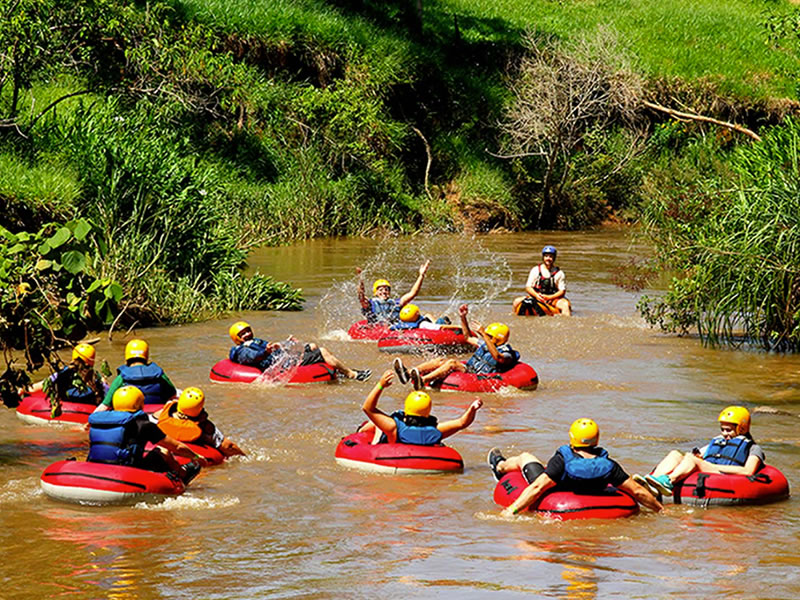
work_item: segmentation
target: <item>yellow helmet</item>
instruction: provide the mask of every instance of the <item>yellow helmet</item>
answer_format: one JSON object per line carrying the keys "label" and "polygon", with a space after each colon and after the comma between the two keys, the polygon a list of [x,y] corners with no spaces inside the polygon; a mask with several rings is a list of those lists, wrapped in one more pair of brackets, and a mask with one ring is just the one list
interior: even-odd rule
{"label": "yellow helmet", "polygon": [[742,435],[748,433],[750,429],[750,413],[746,408],[739,406],[729,406],[721,411],[718,418],[718,422],[730,423],[736,425],[736,435]]}
{"label": "yellow helmet", "polygon": [[144,405],[144,394],[140,389],[134,386],[123,386],[115,391],[112,398],[113,409],[117,411],[134,412],[142,409]]}
{"label": "yellow helmet", "polygon": [[246,322],[242,321],[238,321],[232,325],[229,329],[229,334],[234,343],[238,344],[242,342],[240,335],[243,330],[251,328],[251,326]]}
{"label": "yellow helmet", "polygon": [[410,304],[406,304],[400,311],[399,316],[402,321],[407,322],[413,322],[419,320],[419,309],[416,305]]}
{"label": "yellow helmet", "polygon": [[149,359],[149,346],[146,341],[139,339],[133,339],[127,343],[125,350],[125,358],[126,362],[134,358],[140,358],[146,361]]}
{"label": "yellow helmet", "polygon": [[508,326],[502,323],[493,323],[488,325],[485,330],[487,334],[491,336],[495,344],[501,345],[506,343],[509,337],[510,331]]}
{"label": "yellow helmet", "polygon": [[177,409],[182,413],[190,417],[197,417],[203,410],[205,401],[203,391],[197,387],[188,387],[182,391],[178,400]]}
{"label": "yellow helmet", "polygon": [[586,447],[592,447],[597,445],[599,441],[599,428],[593,420],[586,418],[580,418],[573,422],[569,430],[570,446],[577,448]]}
{"label": "yellow helmet", "polygon": [[91,344],[81,343],[74,347],[72,354],[72,360],[74,361],[78,359],[82,360],[86,365],[90,367],[94,365],[96,356],[95,349]]}
{"label": "yellow helmet", "polygon": [[373,284],[373,294],[376,294],[379,287],[385,286],[390,288],[391,290],[391,285],[389,281],[384,279],[377,279]]}
{"label": "yellow helmet", "polygon": [[413,391],[405,398],[404,411],[406,415],[427,417],[430,415],[431,407],[431,398],[429,394],[421,391]]}

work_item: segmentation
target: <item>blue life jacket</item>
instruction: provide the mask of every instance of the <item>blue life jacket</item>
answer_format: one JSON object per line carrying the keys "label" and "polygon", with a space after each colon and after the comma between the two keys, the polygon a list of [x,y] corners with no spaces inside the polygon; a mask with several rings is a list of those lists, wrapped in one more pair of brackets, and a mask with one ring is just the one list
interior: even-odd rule
{"label": "blue life jacket", "polygon": [[90,429],[89,434],[90,448],[87,461],[130,466],[141,460],[144,448],[134,437],[135,433],[131,425],[136,418],[144,413],[142,411],[130,412],[112,410],[93,413],[89,416]]}
{"label": "blue life jacket", "polygon": [[369,300],[371,314],[368,316],[368,320],[372,320],[390,323],[394,323],[400,320],[399,315],[401,309],[399,300],[391,298],[385,300],[381,300],[377,298],[373,298]]}
{"label": "blue life jacket", "polygon": [[263,371],[271,365],[281,353],[277,351],[267,353],[268,342],[259,338],[254,338],[246,342],[232,347],[229,353],[229,359],[234,363],[250,366],[254,366]]}
{"label": "blue life jacket", "polygon": [[403,411],[396,411],[391,416],[395,421],[397,428],[396,432],[398,443],[432,446],[440,443],[442,438],[442,433],[434,426],[410,426],[405,423],[403,419],[405,415]]}
{"label": "blue life jacket", "polygon": [[614,469],[614,463],[608,456],[608,452],[601,448],[596,448],[595,458],[588,459],[579,455],[568,445],[559,446],[558,452],[564,460],[565,467],[561,478],[561,482],[577,484],[579,488],[585,488],[586,484],[604,489],[608,482],[607,478]]}
{"label": "blue life jacket", "polygon": [[81,381],[81,387],[76,387],[74,384],[77,375],[71,366],[66,366],[57,373],[55,382],[58,396],[69,402],[93,405],[98,404],[98,399],[93,389]]}
{"label": "blue life jacket", "polygon": [[554,280],[555,276],[560,270],[559,268],[554,266],[550,272],[550,277],[544,277],[542,273],[542,265],[539,263],[538,268],[539,274],[533,285],[533,289],[537,292],[544,295],[551,295],[558,292],[558,288]]}
{"label": "blue life jacket", "polygon": [[416,321],[406,322],[401,320],[394,324],[390,326],[390,330],[407,330],[419,328],[420,324],[424,322],[430,322],[430,319],[424,316],[420,315]]}
{"label": "blue life jacket", "polygon": [[720,435],[711,440],[704,454],[703,459],[714,464],[744,466],[750,454],[750,448],[754,442],[751,438],[743,435],[736,436],[727,441]]}
{"label": "blue life jacket", "polygon": [[469,372],[480,374],[498,373],[510,370],[519,360],[520,355],[508,344],[504,344],[496,347],[499,354],[508,355],[512,356],[513,360],[509,363],[501,365],[496,361],[489,350],[488,346],[484,340],[466,364]]}
{"label": "blue life jacket", "polygon": [[118,368],[118,373],[122,378],[125,385],[133,385],[140,389],[143,393],[145,397],[145,404],[163,404],[175,394],[175,389],[169,387],[162,377],[164,373],[163,369],[155,363],[152,362],[146,365],[123,365]]}

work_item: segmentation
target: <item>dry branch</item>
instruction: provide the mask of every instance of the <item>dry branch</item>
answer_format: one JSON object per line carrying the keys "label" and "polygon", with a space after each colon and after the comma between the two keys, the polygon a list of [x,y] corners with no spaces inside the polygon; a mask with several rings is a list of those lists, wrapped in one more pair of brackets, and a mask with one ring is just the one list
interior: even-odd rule
{"label": "dry branch", "polygon": [[740,125],[697,114],[674,110],[648,101],[643,101],[644,106],[653,110],[665,113],[676,119],[685,119],[710,123],[719,126],[724,127],[745,135],[756,141],[761,141],[761,138],[756,133],[749,129]]}

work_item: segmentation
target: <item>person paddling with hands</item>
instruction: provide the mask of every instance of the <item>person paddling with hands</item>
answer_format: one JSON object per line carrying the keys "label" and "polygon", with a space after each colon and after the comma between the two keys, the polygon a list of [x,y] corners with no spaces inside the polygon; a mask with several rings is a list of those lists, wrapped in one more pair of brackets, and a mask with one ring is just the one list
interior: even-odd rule
{"label": "person paddling with hands", "polygon": [[514,502],[503,510],[501,515],[505,517],[513,516],[535,504],[549,490],[569,491],[581,494],[599,494],[610,484],[626,492],[638,502],[656,512],[663,510],[662,504],[644,487],[627,474],[617,462],[609,458],[607,451],[599,447],[599,428],[592,419],[580,418],[573,422],[569,430],[570,445],[561,446],[551,458],[545,467],[540,460],[530,453],[524,453],[505,459],[498,448],[492,448],[489,452],[487,461],[497,480],[501,480],[504,474],[516,470],[520,470],[528,485]]}
{"label": "person paddling with hands", "polygon": [[455,371],[480,374],[501,373],[509,370],[519,362],[520,355],[507,343],[510,333],[508,326],[502,323],[492,323],[484,329],[482,325],[476,324],[477,336],[473,333],[467,320],[468,307],[465,303],[458,308],[461,321],[461,328],[466,337],[466,341],[476,349],[466,364],[455,358],[439,357],[423,362],[408,371],[400,358],[394,359],[393,366],[401,383],[411,382],[416,390],[442,380]]}
{"label": "person paddling with hands", "polygon": [[391,324],[399,322],[401,309],[413,300],[418,294],[430,264],[430,259],[419,267],[419,273],[415,282],[407,293],[398,299],[391,297],[391,283],[385,279],[378,279],[373,284],[373,291],[374,297],[370,299],[366,296],[361,267],[356,267],[356,272],[359,277],[357,293],[359,302],[362,308],[362,313],[370,324],[380,322]]}
{"label": "person paddling with hands", "polygon": [[473,424],[477,411],[483,406],[482,400],[476,399],[459,418],[442,422],[430,414],[432,405],[431,397],[427,393],[418,391],[411,392],[406,398],[403,411],[395,411],[389,416],[376,406],[384,389],[392,385],[394,374],[392,370],[386,370],[365,399],[362,409],[370,421],[359,427],[359,432],[374,432],[373,443],[403,443],[419,445],[434,445]]}

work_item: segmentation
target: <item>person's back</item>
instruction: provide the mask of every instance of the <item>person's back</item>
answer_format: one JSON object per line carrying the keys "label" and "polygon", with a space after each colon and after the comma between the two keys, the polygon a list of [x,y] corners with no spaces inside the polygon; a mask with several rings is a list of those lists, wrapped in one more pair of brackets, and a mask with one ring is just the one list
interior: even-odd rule
{"label": "person's back", "polygon": [[[602,492],[610,483],[619,481],[611,476],[619,467],[616,462],[609,458],[608,453],[605,449],[598,447],[583,448],[579,451],[568,445],[563,445],[558,450],[556,456],[563,461],[561,478],[557,482],[557,488],[578,493],[595,493]],[[559,460],[554,457],[548,464],[548,468],[553,460]]]}
{"label": "person's back", "polygon": [[418,445],[435,445],[440,443],[442,439],[442,434],[437,427],[438,419],[433,416],[408,415],[403,411],[396,411],[390,416],[395,420],[396,428],[397,443],[413,444]]}
{"label": "person's back", "polygon": [[89,416],[89,433],[90,449],[86,461],[133,466],[141,461],[144,449],[144,442],[138,439],[139,425],[136,421],[146,417],[142,410],[144,397],[140,390],[132,386],[124,386],[114,394],[115,401],[113,410],[95,412]]}

